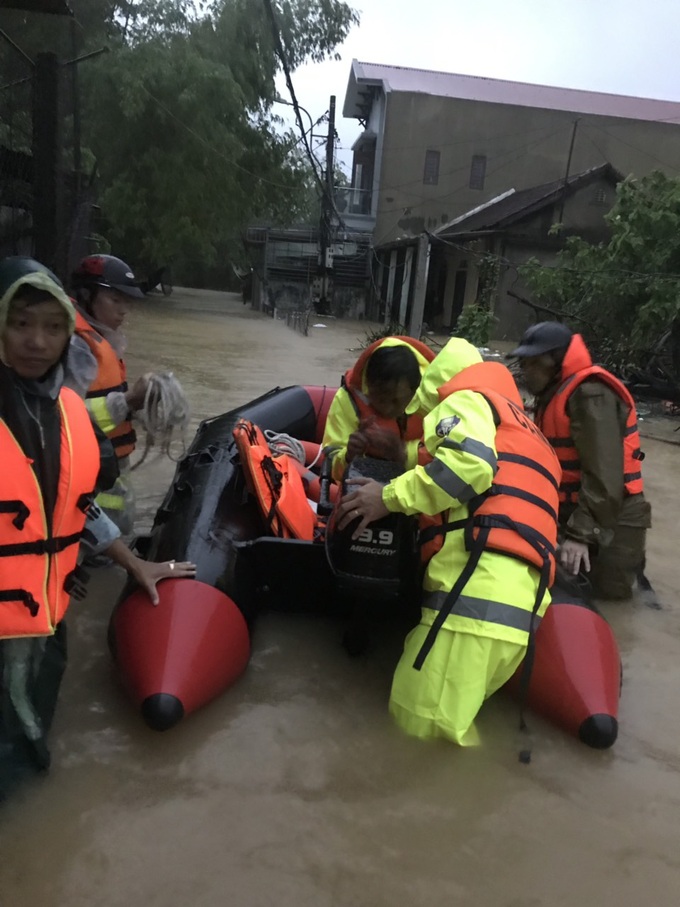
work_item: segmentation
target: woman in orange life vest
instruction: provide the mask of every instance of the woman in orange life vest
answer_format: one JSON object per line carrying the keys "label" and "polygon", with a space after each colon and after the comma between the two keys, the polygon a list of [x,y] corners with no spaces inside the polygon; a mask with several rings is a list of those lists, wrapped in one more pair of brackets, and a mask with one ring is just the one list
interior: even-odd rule
{"label": "woman in orange life vest", "polygon": [[82,260],[72,275],[72,286],[77,305],[75,334],[72,340],[66,384],[86,399],[86,404],[95,422],[112,442],[119,461],[120,477],[112,488],[99,494],[96,502],[116,524],[124,536],[132,535],[134,520],[134,494],[130,478],[129,457],[135,447],[136,436],[131,420],[132,414],[143,407],[148,381],[148,376],[141,376],[130,389],[127,384],[124,357],[126,341],[121,329],[131,301],[143,297],[130,267],[120,259],[109,255],[91,255]]}
{"label": "woman in orange life vest", "polygon": [[643,494],[640,442],[635,404],[628,390],[613,374],[594,364],[582,337],[563,324],[556,322],[543,322],[528,328],[516,349],[508,355],[519,359],[523,379],[528,389],[536,398],[536,421],[555,449],[563,468],[560,490],[559,524],[562,538],[559,554],[562,565],[575,576],[581,569],[589,573],[595,596],[605,599],[625,599],[631,597],[636,576],[642,589],[641,596],[648,605],[656,605],[655,595],[643,572],[646,530],[651,526],[651,509]]}
{"label": "woman in orange life vest", "polygon": [[343,377],[341,387],[336,394],[328,413],[322,446],[336,448],[333,458],[333,479],[340,481],[347,465],[354,457],[366,455],[398,462],[409,468],[417,463],[422,440],[422,418],[416,414],[405,416],[405,409],[418,387],[423,372],[434,357],[432,350],[420,341],[407,337],[392,336],[376,341],[365,349],[355,364]]}
{"label": "woman in orange life vest", "polygon": [[424,578],[421,620],[405,641],[404,652],[394,673],[389,710],[403,730],[418,737],[445,737],[463,746],[479,742],[473,721],[484,700],[513,676],[533,639],[533,634],[550,601],[548,589],[553,577],[557,529],[559,463],[549,444],[523,410],[520,396],[509,371],[499,363],[483,363],[477,350],[464,340],[452,339],[425,372],[418,393],[408,408],[424,413],[424,442],[431,459],[427,465],[418,465],[385,485],[362,478],[338,506],[338,525],[341,529],[358,520],[353,536],[358,537],[372,521],[391,513],[442,515],[438,530],[442,544],[428,561]]}
{"label": "woman in orange life vest", "polygon": [[26,769],[46,769],[50,761],[46,740],[66,660],[64,617],[71,594],[82,593],[83,576],[76,563],[81,539],[95,551],[101,550],[127,569],[157,604],[156,582],[164,577],[193,574],[193,564],[152,564],[141,561],[121,542],[117,528],[94,506],[87,508],[97,484],[100,467],[99,449],[88,413],[77,395],[63,387],[64,366],[75,321],[75,309],[55,276],[35,260],[17,257],[0,261],[0,446],[3,468],[0,473],[0,797]]}

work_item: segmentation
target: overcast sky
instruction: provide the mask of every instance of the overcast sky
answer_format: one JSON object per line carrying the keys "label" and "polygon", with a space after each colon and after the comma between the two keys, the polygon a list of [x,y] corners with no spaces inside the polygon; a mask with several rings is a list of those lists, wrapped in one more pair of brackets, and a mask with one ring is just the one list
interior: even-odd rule
{"label": "overcast sky", "polygon": [[[347,0],[361,13],[361,21],[338,50],[342,60],[310,65],[294,72],[293,81],[298,101],[315,119],[327,110],[331,93],[337,95],[337,127],[341,147],[339,155],[346,165],[351,161],[350,147],[361,130],[358,121],[342,119],[342,109],[352,60],[476,75],[557,86],[680,101],[680,0],[465,0]],[[290,99],[284,81],[280,82],[280,96]],[[277,104],[277,111],[290,122],[285,106]]]}

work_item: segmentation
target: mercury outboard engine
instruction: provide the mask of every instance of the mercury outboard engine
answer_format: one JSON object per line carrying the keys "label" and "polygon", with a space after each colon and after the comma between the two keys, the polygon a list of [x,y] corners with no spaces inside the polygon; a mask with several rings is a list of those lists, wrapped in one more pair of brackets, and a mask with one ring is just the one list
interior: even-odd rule
{"label": "mercury outboard engine", "polygon": [[[368,645],[368,626],[399,613],[416,614],[420,596],[420,580],[421,576],[417,538],[418,527],[416,518],[399,513],[392,513],[370,524],[356,540],[351,535],[356,530],[359,520],[354,521],[341,531],[337,529],[334,513],[329,519],[326,537],[326,552],[333,575],[337,594],[352,603],[350,622],[343,641],[350,654],[359,654]],[[352,480],[358,477],[368,477],[385,485],[403,471],[395,463],[368,457],[354,458],[343,478],[342,495],[352,491]]]}

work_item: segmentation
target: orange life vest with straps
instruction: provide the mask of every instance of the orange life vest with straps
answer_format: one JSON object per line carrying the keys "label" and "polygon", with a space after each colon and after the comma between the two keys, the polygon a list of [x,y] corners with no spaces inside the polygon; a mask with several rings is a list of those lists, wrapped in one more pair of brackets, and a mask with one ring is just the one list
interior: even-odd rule
{"label": "orange life vest with straps", "polygon": [[[371,406],[362,388],[364,372],[371,355],[384,344],[384,338],[369,345],[363,352],[352,368],[348,370],[342,378],[341,385],[348,394],[353,404],[355,411],[360,422],[371,417],[376,426],[391,432],[404,441],[413,441],[422,438],[422,416],[415,414],[405,416],[401,419],[390,420],[378,415]],[[405,336],[396,336],[392,339],[399,340],[410,346],[430,363],[434,358],[435,354],[427,345],[416,339]]]}
{"label": "orange life vest with straps", "polygon": [[443,546],[443,534],[454,529],[464,529],[466,533],[466,547],[470,550],[482,527],[490,529],[484,548],[519,558],[541,570],[547,555],[550,568],[550,583],[554,580],[560,466],[554,453],[544,436],[525,413],[514,381],[508,369],[499,363],[483,362],[466,368],[437,391],[441,400],[460,390],[471,390],[480,393],[491,407],[497,427],[495,441],[499,467],[490,490],[468,504],[469,514],[468,519],[447,525],[441,515],[421,518],[421,541],[423,545],[423,559],[427,560]]}
{"label": "orange life vest with straps", "polygon": [[517,558],[535,567],[540,575],[532,616],[528,645],[533,646],[533,619],[554,579],[557,541],[558,493],[560,475],[559,462],[548,442],[524,411],[515,383],[508,369],[500,363],[483,362],[464,369],[437,391],[442,401],[457,391],[470,390],[480,393],[491,407],[497,428],[495,440],[498,468],[490,489],[468,503],[468,516],[447,524],[440,515],[438,525],[432,523],[421,531],[423,536],[442,545],[445,532],[464,531],[466,549],[470,552],[468,560],[447,596],[446,604],[439,611],[414,662],[414,667],[419,671],[447,617],[451,613],[484,552],[491,551]]}
{"label": "orange life vest with straps", "polygon": [[[96,377],[86,393],[88,399],[103,397],[114,391],[126,392],[128,388],[125,362],[120,359],[110,343],[90,325],[80,312],[76,312],[76,322],[75,331],[88,345],[97,362],[98,369]],[[107,435],[113,446],[117,456],[122,458],[130,455],[135,450],[136,433],[130,420],[126,419]]]}
{"label": "orange life vest with straps", "polygon": [[61,421],[60,444],[60,469],[56,500],[51,520],[47,519],[41,489],[29,459],[4,421],[0,418],[0,446],[3,468],[0,472],[0,638],[52,635],[66,612],[71,594],[84,591],[77,574],[77,556],[86,512],[93,497],[100,463],[99,449],[88,412],[76,393],[62,388],[58,403]]}
{"label": "orange life vest with straps", "polygon": [[317,518],[307,499],[298,461],[286,454],[274,457],[263,433],[254,423],[242,419],[234,426],[233,433],[248,488],[257,498],[269,530],[277,537],[314,540]]}
{"label": "orange life vest with straps", "polygon": [[594,365],[581,335],[576,334],[572,338],[562,365],[562,383],[543,411],[537,412],[537,423],[555,450],[562,467],[562,477],[559,496],[561,503],[577,503],[581,484],[581,466],[578,453],[571,436],[570,420],[568,412],[568,402],[572,393],[586,380],[595,377],[614,391],[626,404],[628,413],[623,441],[624,479],[625,494],[629,495],[640,494],[643,490],[641,462],[645,455],[641,452],[635,403],[627,388],[612,374],[603,368]]}

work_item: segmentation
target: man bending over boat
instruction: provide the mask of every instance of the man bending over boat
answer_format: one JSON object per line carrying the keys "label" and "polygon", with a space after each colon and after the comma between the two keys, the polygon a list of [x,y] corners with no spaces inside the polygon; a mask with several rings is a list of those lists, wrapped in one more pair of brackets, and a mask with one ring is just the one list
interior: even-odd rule
{"label": "man bending over boat", "polygon": [[551,602],[548,590],[554,574],[560,465],[550,445],[524,412],[520,396],[509,370],[499,363],[483,362],[476,348],[456,337],[449,342],[425,371],[418,392],[406,411],[423,415],[424,443],[430,463],[414,466],[384,486],[370,479],[356,479],[356,488],[344,497],[338,508],[338,526],[341,530],[359,518],[353,537],[357,539],[369,524],[393,511],[422,516],[430,525],[420,533],[432,549],[424,577],[420,623],[409,633],[393,679],[389,710],[403,730],[422,738],[444,737],[464,746],[479,742],[473,721],[483,702],[510,678],[525,657],[537,625]]}
{"label": "man bending over boat", "polygon": [[417,463],[422,440],[422,418],[417,414],[405,415],[405,408],[418,388],[422,374],[434,357],[433,350],[414,338],[393,336],[379,340],[367,347],[354,365],[343,377],[341,385],[329,409],[323,440],[323,448],[330,446],[338,448],[333,459],[333,479],[340,481],[348,464],[356,457],[364,455],[397,462],[409,468]]}

